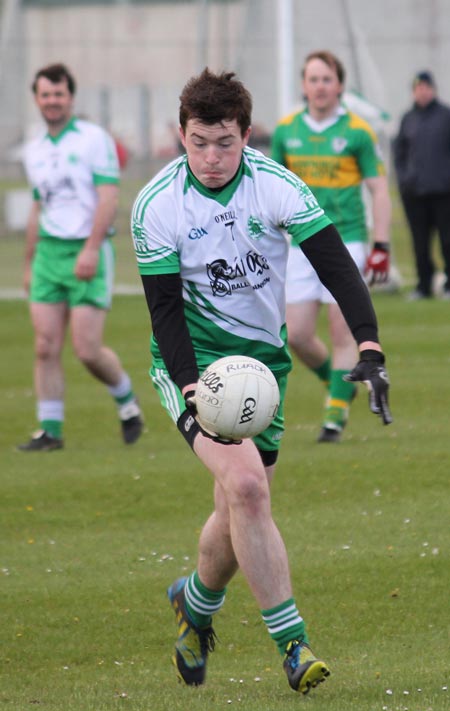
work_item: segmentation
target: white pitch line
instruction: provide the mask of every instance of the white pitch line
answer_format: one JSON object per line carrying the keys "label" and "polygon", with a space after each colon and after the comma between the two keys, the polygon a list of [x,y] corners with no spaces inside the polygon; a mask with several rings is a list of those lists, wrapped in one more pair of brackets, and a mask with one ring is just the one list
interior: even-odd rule
{"label": "white pitch line", "polygon": [[[143,295],[143,288],[138,285],[122,284],[117,284],[113,290],[113,295]],[[0,291],[0,300],[22,300],[26,299],[26,294],[24,290],[19,288],[2,288]]]}

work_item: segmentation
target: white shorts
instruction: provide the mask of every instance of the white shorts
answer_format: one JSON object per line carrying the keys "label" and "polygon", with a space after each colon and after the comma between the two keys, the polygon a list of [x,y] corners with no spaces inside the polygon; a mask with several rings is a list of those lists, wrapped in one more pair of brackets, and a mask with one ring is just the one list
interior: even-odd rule
{"label": "white shorts", "polygon": [[[286,278],[286,303],[291,304],[314,301],[327,304],[336,303],[331,293],[325,288],[311,264],[300,248],[296,246],[291,246],[289,250]],[[345,245],[353,259],[363,274],[368,254],[368,247],[367,243],[359,242],[352,242]]]}

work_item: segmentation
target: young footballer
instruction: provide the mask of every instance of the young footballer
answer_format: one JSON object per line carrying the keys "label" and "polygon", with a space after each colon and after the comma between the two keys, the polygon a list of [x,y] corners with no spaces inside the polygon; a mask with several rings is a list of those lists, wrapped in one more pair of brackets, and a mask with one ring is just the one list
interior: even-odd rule
{"label": "young footballer", "polygon": [[291,363],[287,348],[285,322],[285,278],[289,237],[305,252],[339,302],[360,349],[360,361],[349,376],[354,381],[367,381],[372,391],[372,410],[389,422],[387,374],[377,332],[377,322],[365,284],[337,232],[308,188],[297,176],[247,145],[251,130],[252,99],[248,91],[232,72],[215,74],[207,69],[187,82],[180,97],[180,137],[186,153],[169,164],[144,187],[136,199],[132,214],[132,231],[138,264],[153,326],[151,376],[162,403],[190,447],[213,477],[215,506],[200,535],[197,566],[188,577],[176,580],[167,591],[179,627],[174,659],[179,676],[189,686],[205,682],[207,658],[216,645],[212,619],[224,604],[226,589],[239,567],[245,578],[268,631],[280,654],[289,685],[304,695],[330,674],[328,664],[311,650],[306,627],[293,595],[286,546],[272,517],[269,485],[273,476],[283,431],[283,403],[273,424],[254,440],[246,439],[241,443],[225,442],[203,431],[196,418],[195,393],[199,372],[220,356],[239,354],[253,356],[264,362],[274,373],[283,399]]}

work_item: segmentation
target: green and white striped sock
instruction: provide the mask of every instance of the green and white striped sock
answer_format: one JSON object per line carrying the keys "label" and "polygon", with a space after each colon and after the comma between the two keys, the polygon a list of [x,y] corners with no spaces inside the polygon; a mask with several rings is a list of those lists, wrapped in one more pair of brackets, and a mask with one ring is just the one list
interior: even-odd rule
{"label": "green and white striped sock", "polygon": [[265,610],[261,610],[262,616],[270,635],[277,645],[281,655],[284,655],[288,643],[292,640],[297,640],[301,642],[308,643],[308,638],[306,633],[305,624],[297,609],[294,599],[290,598],[283,603],[273,608]]}
{"label": "green and white striped sock", "polygon": [[196,570],[187,580],[184,591],[185,595],[186,608],[189,616],[193,623],[199,627],[207,627],[211,622],[212,616],[221,608],[224,602],[226,589],[215,591],[209,589],[201,582]]}

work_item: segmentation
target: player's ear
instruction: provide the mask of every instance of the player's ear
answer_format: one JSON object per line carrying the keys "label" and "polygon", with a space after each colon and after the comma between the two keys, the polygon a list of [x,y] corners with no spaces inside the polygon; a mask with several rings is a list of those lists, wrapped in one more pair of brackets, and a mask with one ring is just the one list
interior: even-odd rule
{"label": "player's ear", "polygon": [[178,129],[180,138],[180,140],[184,148],[186,148],[186,140],[185,133],[181,125],[180,125]]}
{"label": "player's ear", "polygon": [[250,125],[244,133],[242,139],[245,147],[247,145],[251,134],[252,128]]}

